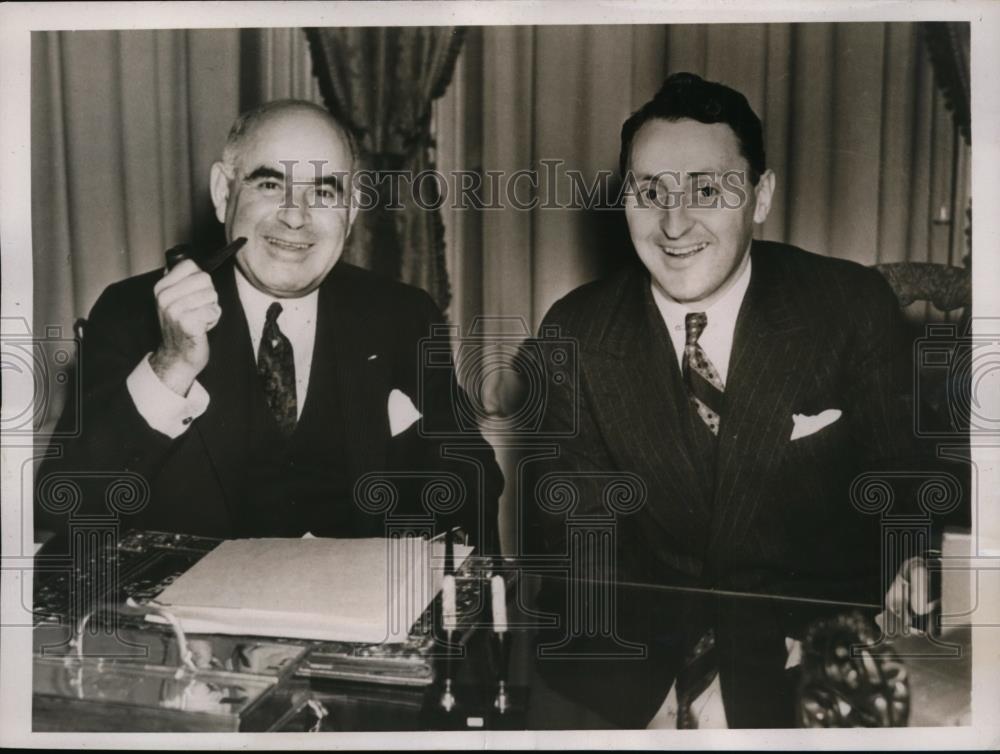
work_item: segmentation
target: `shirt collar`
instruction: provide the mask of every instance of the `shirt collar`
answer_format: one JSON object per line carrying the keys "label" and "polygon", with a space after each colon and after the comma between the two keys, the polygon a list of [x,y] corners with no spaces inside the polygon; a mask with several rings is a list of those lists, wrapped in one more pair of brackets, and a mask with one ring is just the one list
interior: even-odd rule
{"label": "shirt collar", "polygon": [[282,313],[279,318],[279,328],[285,323],[315,314],[317,306],[319,290],[317,289],[302,297],[294,298],[277,298],[259,290],[249,282],[240,269],[236,266],[235,273],[238,294],[252,332],[262,328],[265,320],[267,310],[272,303],[277,302],[282,305]]}

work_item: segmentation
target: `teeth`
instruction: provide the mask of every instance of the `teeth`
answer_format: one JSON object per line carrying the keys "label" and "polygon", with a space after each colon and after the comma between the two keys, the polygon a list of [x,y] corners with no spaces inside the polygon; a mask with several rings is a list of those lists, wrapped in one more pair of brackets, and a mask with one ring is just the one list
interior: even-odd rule
{"label": "teeth", "polygon": [[310,244],[304,243],[294,243],[271,237],[266,237],[266,240],[273,245],[290,250],[304,250],[309,248]]}
{"label": "teeth", "polygon": [[702,250],[709,244],[706,243],[701,243],[681,248],[671,247],[662,247],[665,253],[674,256],[687,256]]}

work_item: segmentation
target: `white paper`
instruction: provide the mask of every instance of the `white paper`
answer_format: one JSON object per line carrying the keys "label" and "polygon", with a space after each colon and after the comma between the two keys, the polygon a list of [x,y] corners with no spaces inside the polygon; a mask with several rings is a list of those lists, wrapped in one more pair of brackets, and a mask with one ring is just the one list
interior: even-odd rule
{"label": "white paper", "polygon": [[[401,643],[442,586],[444,542],[409,537],[394,539],[288,539],[270,538],[225,541],[164,590],[156,602],[176,617],[186,632],[270,636],[306,639],[376,643]],[[456,569],[473,548],[459,545],[454,546]]]}

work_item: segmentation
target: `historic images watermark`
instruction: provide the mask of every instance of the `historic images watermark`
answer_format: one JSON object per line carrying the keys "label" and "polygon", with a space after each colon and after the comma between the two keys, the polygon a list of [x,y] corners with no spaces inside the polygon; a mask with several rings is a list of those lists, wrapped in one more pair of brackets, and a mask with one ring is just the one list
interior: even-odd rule
{"label": "historic images watermark", "polygon": [[[293,177],[298,160],[279,161],[283,169],[259,169],[242,179],[246,185],[281,202],[281,209],[341,209],[353,206],[361,210],[402,210],[409,206],[430,211],[445,208],[456,210],[513,210],[518,211],[572,209],[589,210],[613,210],[626,205],[655,210],[735,210],[744,207],[754,194],[748,173],[741,170],[688,172],[665,171],[652,175],[637,175],[629,171],[620,179],[614,170],[598,170],[590,173],[567,167],[562,159],[540,159],[537,169],[475,171],[471,170],[435,171],[382,170],[326,171],[324,160],[310,160],[314,177],[308,180]],[[307,189],[305,197],[298,198],[296,188]]]}

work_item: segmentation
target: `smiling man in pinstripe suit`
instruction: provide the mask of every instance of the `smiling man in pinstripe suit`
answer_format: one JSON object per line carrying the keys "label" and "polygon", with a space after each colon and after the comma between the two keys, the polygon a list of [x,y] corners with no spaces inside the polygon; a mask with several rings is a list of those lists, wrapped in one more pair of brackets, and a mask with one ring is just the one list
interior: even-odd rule
{"label": "smiling man in pinstripe suit", "polygon": [[[753,226],[767,218],[776,177],[766,168],[761,123],[741,93],[690,74],[676,74],[622,126],[621,169],[628,193],[624,208],[638,260],[613,276],[578,288],[554,305],[542,324],[577,342],[579,385],[550,385],[545,429],[565,436],[558,458],[538,465],[534,473],[571,475],[579,495],[576,515],[603,513],[596,472],[620,471],[642,479],[647,498],[638,513],[619,517],[615,580],[879,604],[891,573],[882,573],[879,521],[850,503],[850,483],[865,471],[913,467],[912,384],[905,333],[895,296],[876,271],[778,243],[753,241]],[[673,602],[660,610],[643,593],[620,589],[617,639],[635,640],[650,648],[645,662],[553,663],[550,678],[576,696],[588,695],[587,675],[602,678],[591,700],[615,725],[644,726],[659,705],[700,637],[712,632],[729,727],[791,725],[794,711],[786,681],[787,637],[799,637],[807,617],[772,602],[728,600],[710,609]],[[566,520],[538,506],[528,541],[548,554],[566,552]]]}

